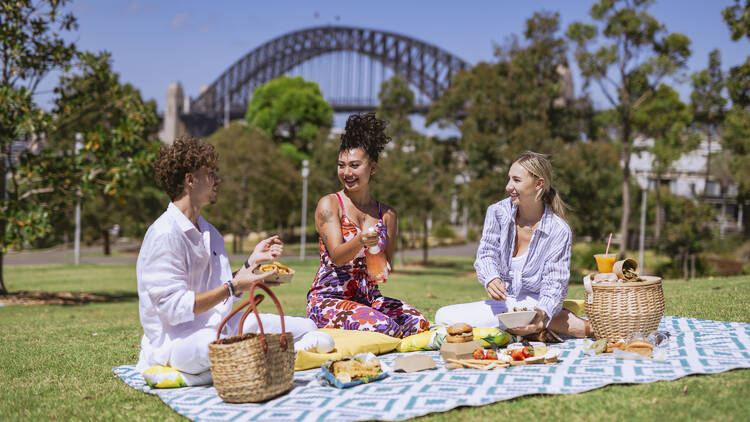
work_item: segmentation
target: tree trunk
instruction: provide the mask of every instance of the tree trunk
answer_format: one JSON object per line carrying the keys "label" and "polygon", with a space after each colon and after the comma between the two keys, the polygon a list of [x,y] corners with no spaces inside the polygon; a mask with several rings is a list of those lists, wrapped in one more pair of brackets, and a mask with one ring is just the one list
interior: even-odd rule
{"label": "tree trunk", "polygon": [[657,175],[656,185],[655,200],[655,212],[654,235],[654,240],[656,245],[657,251],[660,245],[661,231],[661,203],[660,192],[661,186],[660,177],[661,176]]}
{"label": "tree trunk", "polygon": [[[2,250],[0,250],[0,295],[6,295],[8,292],[5,286],[4,281],[3,260],[4,258]],[[2,231],[4,231],[4,225],[1,227],[3,227]]]}
{"label": "tree trunk", "polygon": [[630,181],[631,177],[630,166],[630,160],[631,138],[629,116],[623,116],[623,167],[622,204],[622,215],[620,229],[620,235],[621,239],[619,253],[620,259],[624,259],[628,243],[628,232],[630,212]]}
{"label": "tree trunk", "polygon": [[428,242],[429,233],[428,226],[428,216],[426,213],[423,223],[423,237],[422,241],[423,257],[423,263],[427,265],[428,259],[428,251],[429,247]]}
{"label": "tree trunk", "polygon": [[687,280],[689,275],[688,272],[688,253],[686,249],[683,249],[682,256],[683,277],[683,278]]}
{"label": "tree trunk", "polygon": [[232,245],[232,252],[233,254],[237,254],[238,252],[237,242],[237,238],[236,235],[233,234]]}
{"label": "tree trunk", "polygon": [[110,245],[109,228],[105,228],[101,230],[101,231],[103,239],[103,252],[105,256],[110,256],[111,254]]}
{"label": "tree trunk", "polygon": [[[3,260],[4,258],[3,250],[4,249],[0,248],[0,295],[6,295],[8,292],[4,282]],[[3,165],[1,173],[2,175],[2,181],[0,181],[0,200],[4,200],[5,198],[6,185],[5,184],[7,179],[6,176],[7,170]],[[4,218],[0,218],[0,239],[5,239],[6,233],[6,221]]]}

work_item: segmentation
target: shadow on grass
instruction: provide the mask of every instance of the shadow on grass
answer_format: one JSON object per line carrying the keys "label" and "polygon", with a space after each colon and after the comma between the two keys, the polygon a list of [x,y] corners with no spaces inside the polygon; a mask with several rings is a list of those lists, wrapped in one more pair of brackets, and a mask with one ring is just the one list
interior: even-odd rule
{"label": "shadow on grass", "polygon": [[9,305],[81,305],[91,303],[104,303],[137,300],[138,296],[137,292],[127,292],[119,294],[105,293],[90,293],[86,292],[82,293],[62,292],[24,291],[14,291],[4,295],[0,295],[0,302]]}

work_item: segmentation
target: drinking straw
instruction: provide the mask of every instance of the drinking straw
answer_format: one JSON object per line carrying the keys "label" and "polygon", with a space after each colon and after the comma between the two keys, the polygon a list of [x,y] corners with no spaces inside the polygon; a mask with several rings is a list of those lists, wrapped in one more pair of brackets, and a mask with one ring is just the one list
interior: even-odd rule
{"label": "drinking straw", "polygon": [[605,251],[605,255],[609,253],[608,252],[610,245],[613,233],[611,232],[609,235],[609,236],[606,249]]}

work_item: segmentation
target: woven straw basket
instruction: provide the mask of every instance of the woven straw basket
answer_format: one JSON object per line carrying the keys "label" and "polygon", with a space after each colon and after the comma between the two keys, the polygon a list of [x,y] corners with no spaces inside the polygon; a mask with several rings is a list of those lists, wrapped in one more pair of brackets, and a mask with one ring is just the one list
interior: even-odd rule
{"label": "woven straw basket", "polygon": [[[227,316],[220,325],[217,334],[217,340],[209,344],[209,355],[215,390],[225,402],[236,403],[259,402],[270,399],[286,392],[292,387],[293,381],[295,357],[292,334],[285,331],[283,311],[277,298],[263,282],[256,282],[250,287],[249,298]],[[263,295],[252,296],[256,286],[265,290],[274,301],[281,319],[281,330],[284,334],[265,334],[256,306],[263,300]],[[251,305],[242,316],[239,326],[238,335],[219,340],[222,328],[231,317],[247,305]],[[258,321],[260,334],[250,333],[241,335],[245,319],[252,310]]]}
{"label": "woven straw basket", "polygon": [[641,276],[646,281],[636,282],[611,284],[591,283],[591,276],[586,276],[583,281],[587,291],[584,306],[585,311],[591,323],[596,338],[605,339],[611,343],[625,338],[633,332],[641,332],[645,334],[656,330],[664,314],[665,305],[661,277]]}

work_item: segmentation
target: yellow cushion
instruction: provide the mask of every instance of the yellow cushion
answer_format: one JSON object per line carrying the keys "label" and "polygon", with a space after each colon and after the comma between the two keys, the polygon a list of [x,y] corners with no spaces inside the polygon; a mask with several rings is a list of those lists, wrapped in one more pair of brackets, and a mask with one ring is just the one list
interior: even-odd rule
{"label": "yellow cushion", "polygon": [[327,360],[335,360],[361,353],[370,352],[377,355],[393,351],[400,343],[401,339],[375,332],[349,330],[335,329],[320,329],[319,331],[329,334],[334,339],[335,349],[330,353],[323,354],[304,351],[298,351],[295,364],[295,370],[302,370],[319,367]]}
{"label": "yellow cushion", "polygon": [[579,300],[565,299],[563,302],[563,309],[566,309],[573,313],[577,315],[583,311],[584,307],[584,300]]}
{"label": "yellow cushion", "polygon": [[173,388],[186,387],[187,383],[183,380],[179,371],[171,367],[159,365],[155,365],[146,369],[142,374],[147,384],[153,388]]}

